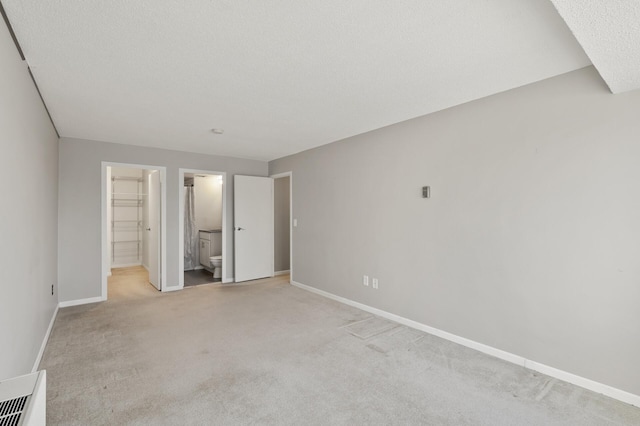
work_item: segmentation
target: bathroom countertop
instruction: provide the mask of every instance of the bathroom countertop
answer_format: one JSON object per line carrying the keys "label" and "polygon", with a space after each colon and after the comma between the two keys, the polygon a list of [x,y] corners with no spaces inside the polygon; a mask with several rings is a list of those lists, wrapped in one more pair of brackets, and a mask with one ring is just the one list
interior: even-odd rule
{"label": "bathroom countertop", "polygon": [[222,231],[222,229],[211,229],[209,230],[199,230],[199,232],[214,233],[221,233]]}

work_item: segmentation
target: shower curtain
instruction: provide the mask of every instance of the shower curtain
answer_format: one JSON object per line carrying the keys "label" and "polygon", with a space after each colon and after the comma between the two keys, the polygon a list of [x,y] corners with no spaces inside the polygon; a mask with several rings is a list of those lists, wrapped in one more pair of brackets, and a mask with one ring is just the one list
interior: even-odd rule
{"label": "shower curtain", "polygon": [[198,231],[196,228],[194,202],[194,190],[193,186],[186,186],[184,191],[185,195],[184,228],[184,270],[193,270],[198,264],[197,252],[198,236]]}

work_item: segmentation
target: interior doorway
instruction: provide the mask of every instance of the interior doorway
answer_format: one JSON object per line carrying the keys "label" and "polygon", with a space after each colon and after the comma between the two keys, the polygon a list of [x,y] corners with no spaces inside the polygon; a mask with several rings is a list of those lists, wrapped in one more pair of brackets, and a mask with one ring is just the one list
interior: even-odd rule
{"label": "interior doorway", "polygon": [[179,269],[179,288],[212,283],[225,283],[231,281],[227,276],[227,265],[229,261],[227,254],[226,203],[226,173],[222,172],[190,169],[179,169],[179,188],[180,192],[179,201]]}
{"label": "interior doorway", "polygon": [[166,171],[163,167],[118,163],[102,162],[102,299],[106,300],[111,289],[107,288],[110,276],[120,291],[126,291],[128,277],[135,277],[137,283],[144,274],[144,281],[158,291],[165,291],[166,266],[164,261],[166,257],[166,192],[163,183]]}
{"label": "interior doorway", "polygon": [[293,237],[292,198],[292,172],[288,172],[270,176],[274,179],[274,265],[275,275],[284,275],[289,274],[291,280],[293,259],[292,250]]}

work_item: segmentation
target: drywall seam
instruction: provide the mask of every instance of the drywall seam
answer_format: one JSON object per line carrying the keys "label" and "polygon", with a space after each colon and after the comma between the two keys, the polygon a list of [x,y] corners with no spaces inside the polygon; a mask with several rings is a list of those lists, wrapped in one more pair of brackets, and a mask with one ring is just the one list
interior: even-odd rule
{"label": "drywall seam", "polygon": [[354,301],[333,294],[295,281],[291,281],[292,285],[302,289],[379,316],[444,339],[529,369],[604,395],[635,406],[640,408],[640,396],[561,370],[525,358],[445,331]]}
{"label": "drywall seam", "polygon": [[102,302],[106,300],[106,298],[101,296],[97,296],[99,297],[94,297],[82,299],[73,300],[61,302],[59,303],[59,307],[62,308],[80,305],[88,304],[93,303]]}
{"label": "drywall seam", "polygon": [[36,358],[32,369],[32,373],[37,371],[49,339],[50,334],[58,312],[60,306],[58,303],[54,311],[47,330],[43,339],[40,349]]}

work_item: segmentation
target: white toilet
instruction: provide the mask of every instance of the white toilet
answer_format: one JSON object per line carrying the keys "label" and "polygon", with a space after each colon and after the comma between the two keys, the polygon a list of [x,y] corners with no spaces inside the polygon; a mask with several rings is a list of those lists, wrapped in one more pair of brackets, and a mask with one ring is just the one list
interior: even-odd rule
{"label": "white toilet", "polygon": [[220,255],[218,256],[213,256],[209,258],[211,267],[215,268],[214,269],[213,278],[215,279],[219,279],[221,278],[222,266],[222,256]]}

